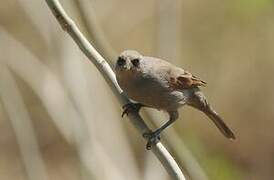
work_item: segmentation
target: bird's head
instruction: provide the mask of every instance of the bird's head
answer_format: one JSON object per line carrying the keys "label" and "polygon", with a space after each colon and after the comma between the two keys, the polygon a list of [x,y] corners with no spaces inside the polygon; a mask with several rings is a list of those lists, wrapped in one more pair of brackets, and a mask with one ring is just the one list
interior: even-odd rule
{"label": "bird's head", "polygon": [[140,63],[142,56],[139,52],[132,50],[124,50],[119,56],[116,62],[116,64],[115,69],[116,73],[122,72],[135,70],[139,68],[140,67]]}

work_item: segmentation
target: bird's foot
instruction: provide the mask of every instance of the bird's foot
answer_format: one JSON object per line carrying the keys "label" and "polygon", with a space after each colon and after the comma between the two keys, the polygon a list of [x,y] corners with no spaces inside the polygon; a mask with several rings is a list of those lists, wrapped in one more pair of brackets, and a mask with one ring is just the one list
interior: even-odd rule
{"label": "bird's foot", "polygon": [[160,132],[156,131],[152,132],[148,132],[143,134],[143,137],[147,139],[148,139],[148,141],[146,145],[146,149],[149,150],[151,150],[152,145],[154,145],[158,142],[160,141]]}
{"label": "bird's foot", "polygon": [[127,115],[131,112],[136,112],[138,113],[143,105],[139,103],[127,103],[129,104],[125,104],[122,108],[123,108],[122,116],[121,114],[122,118],[125,114]]}

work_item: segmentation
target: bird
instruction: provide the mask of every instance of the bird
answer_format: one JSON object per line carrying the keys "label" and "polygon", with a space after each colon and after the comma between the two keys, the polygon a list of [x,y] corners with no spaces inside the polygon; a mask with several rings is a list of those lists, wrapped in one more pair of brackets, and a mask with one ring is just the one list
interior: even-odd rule
{"label": "bird", "polygon": [[179,116],[178,109],[183,106],[186,105],[190,106],[202,112],[209,117],[224,136],[232,140],[236,139],[235,135],[209,103],[206,97],[200,87],[206,86],[207,83],[184,69],[176,66],[165,60],[156,57],[144,56],[137,51],[133,50],[124,50],[118,57],[116,61],[115,70],[116,79],[119,85],[127,97],[134,101],[123,106],[124,110],[122,115],[127,114],[132,110],[138,111],[143,107],[153,108],[164,111],[168,113],[169,117],[168,121],[154,131],[144,133],[143,136],[148,139],[146,149],[151,149],[152,145],[157,143],[160,139],[161,132],[175,122]]}

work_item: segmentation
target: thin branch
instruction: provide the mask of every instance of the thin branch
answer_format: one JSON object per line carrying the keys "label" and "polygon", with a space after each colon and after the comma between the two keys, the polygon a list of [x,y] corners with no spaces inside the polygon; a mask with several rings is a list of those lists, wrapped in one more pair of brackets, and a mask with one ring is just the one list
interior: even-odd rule
{"label": "thin branch", "polygon": [[88,34],[88,38],[93,40],[95,48],[103,54],[104,54],[105,58],[111,60],[112,62],[116,56],[117,58],[117,53],[108,40],[104,35],[103,29],[102,28],[97,20],[96,13],[95,15],[94,9],[95,9],[92,1],[88,0],[75,0],[74,3],[80,15],[80,17],[86,30]]}
{"label": "thin branch", "polygon": [[[88,58],[97,68],[108,84],[111,88],[113,92],[118,99],[121,105],[129,103],[129,100],[124,96],[122,91],[116,81],[115,75],[111,68],[104,58],[99,54],[83,35],[75,24],[72,20],[66,13],[61,5],[58,0],[46,0],[47,3],[52,12],[64,30],[71,36],[82,51]],[[181,180],[185,180],[184,176],[178,165],[170,154],[162,144],[163,143],[159,142],[151,147],[153,152],[161,162],[169,174],[173,179]],[[131,112],[128,116],[130,120],[138,131],[142,134],[145,132],[149,132],[150,130],[138,113]]]}
{"label": "thin branch", "polygon": [[[207,180],[209,179],[203,169],[195,158],[191,152],[187,147],[181,137],[180,139],[178,134],[173,127],[169,127],[168,132],[163,132],[164,136],[163,135],[162,141],[165,142],[166,146],[170,148],[176,158],[177,162],[181,164],[181,168],[185,175],[186,177],[187,175],[190,179],[199,180]],[[159,113],[150,113],[146,111],[145,110],[143,114],[146,118],[154,120],[150,122],[152,122],[152,127],[156,127],[162,124],[159,122],[155,120],[160,118],[160,117]]]}

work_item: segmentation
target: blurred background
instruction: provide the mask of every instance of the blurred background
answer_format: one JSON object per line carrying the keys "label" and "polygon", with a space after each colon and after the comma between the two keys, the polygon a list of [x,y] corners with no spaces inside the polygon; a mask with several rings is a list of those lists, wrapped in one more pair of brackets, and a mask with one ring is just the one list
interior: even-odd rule
{"label": "blurred background", "polygon": [[[203,90],[214,107],[223,117],[236,134],[238,140],[232,143],[223,137],[205,115],[193,109],[186,107],[180,109],[180,119],[163,134],[163,141],[190,179],[211,180],[271,180],[274,175],[274,110],[274,86],[273,82],[274,62],[274,8],[272,0],[233,0],[229,1],[209,0],[138,0],[62,0],[62,4],[68,13],[100,53],[113,65],[118,54],[125,49],[134,49],[146,55],[160,57],[186,69],[207,82],[208,86]],[[145,150],[145,142],[127,119],[120,117],[122,110],[117,100],[94,66],[89,62],[69,36],[61,28],[49,10],[44,0],[10,0],[0,2],[0,179],[7,180],[74,180],[99,179],[166,180],[170,179],[165,170],[151,152]],[[158,127],[168,118],[165,113],[154,110],[142,110],[142,115],[152,128]]]}

